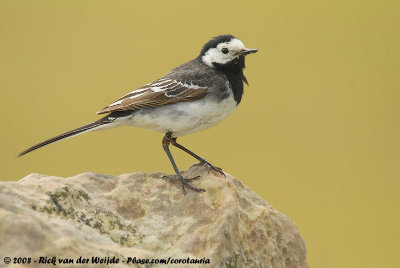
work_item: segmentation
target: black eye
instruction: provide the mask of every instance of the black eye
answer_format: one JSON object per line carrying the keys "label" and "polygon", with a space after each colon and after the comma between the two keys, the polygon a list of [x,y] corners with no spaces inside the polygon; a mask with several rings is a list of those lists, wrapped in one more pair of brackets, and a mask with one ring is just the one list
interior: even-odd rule
{"label": "black eye", "polygon": [[229,50],[226,48],[222,48],[221,51],[224,55],[225,54],[229,53]]}

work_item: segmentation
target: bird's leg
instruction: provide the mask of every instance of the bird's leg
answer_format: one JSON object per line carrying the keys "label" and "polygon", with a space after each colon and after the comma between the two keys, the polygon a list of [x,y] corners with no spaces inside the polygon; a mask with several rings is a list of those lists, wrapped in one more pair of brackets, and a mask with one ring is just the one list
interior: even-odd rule
{"label": "bird's leg", "polygon": [[[187,182],[189,181],[200,177],[198,176],[193,178],[187,179],[183,178],[179,171],[175,162],[169,149],[169,144],[171,143],[172,137],[172,132],[167,132],[164,137],[162,141],[162,145],[175,171],[176,175],[179,180],[181,184],[184,195],[186,195],[186,191],[184,186],[187,186],[189,189],[200,192],[206,191],[203,189],[194,187]],[[173,180],[175,179],[167,176],[163,176],[167,178]]]}
{"label": "bird's leg", "polygon": [[197,155],[188,149],[184,147],[176,142],[177,138],[171,138],[171,144],[187,153],[192,156],[198,160],[203,164],[206,165],[209,170],[209,173],[212,169],[225,177],[225,175],[222,169],[213,165],[207,161],[203,158]]}

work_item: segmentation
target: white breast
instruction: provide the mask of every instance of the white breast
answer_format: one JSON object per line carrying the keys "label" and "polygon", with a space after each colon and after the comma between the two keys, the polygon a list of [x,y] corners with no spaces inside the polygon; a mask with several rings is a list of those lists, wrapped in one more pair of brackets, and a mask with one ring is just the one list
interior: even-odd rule
{"label": "white breast", "polygon": [[174,137],[183,136],[198,131],[214,126],[223,120],[235,110],[237,105],[232,93],[230,93],[229,97],[224,99],[219,102],[215,99],[207,97],[203,99],[189,102],[182,102],[165,106],[163,107],[146,109],[135,111],[131,118],[128,120],[124,120],[124,124],[153,130],[164,133],[172,130]]}

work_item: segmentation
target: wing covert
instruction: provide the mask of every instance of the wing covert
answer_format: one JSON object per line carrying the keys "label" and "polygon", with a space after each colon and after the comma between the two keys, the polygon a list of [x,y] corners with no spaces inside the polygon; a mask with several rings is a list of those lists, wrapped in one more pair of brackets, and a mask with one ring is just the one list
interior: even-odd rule
{"label": "wing covert", "polygon": [[163,106],[169,104],[186,101],[193,101],[205,97],[208,93],[208,88],[203,86],[196,85],[192,81],[189,83],[166,78],[161,78],[136,90],[131,92],[97,112],[97,114],[110,113],[108,112],[119,111],[136,110]]}

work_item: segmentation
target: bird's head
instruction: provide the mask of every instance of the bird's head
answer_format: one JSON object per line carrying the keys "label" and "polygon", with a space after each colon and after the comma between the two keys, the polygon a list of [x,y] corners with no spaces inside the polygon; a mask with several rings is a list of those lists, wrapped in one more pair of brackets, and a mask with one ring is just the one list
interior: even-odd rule
{"label": "bird's head", "polygon": [[241,65],[242,68],[244,68],[244,59],[245,55],[258,52],[258,49],[252,49],[246,48],[242,42],[237,38],[232,35],[221,35],[212,39],[205,44],[202,49],[200,55],[201,60],[207,65],[211,67],[220,68],[224,68],[224,66],[229,68],[233,63]]}

